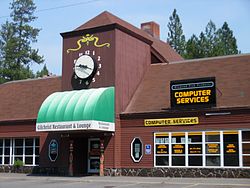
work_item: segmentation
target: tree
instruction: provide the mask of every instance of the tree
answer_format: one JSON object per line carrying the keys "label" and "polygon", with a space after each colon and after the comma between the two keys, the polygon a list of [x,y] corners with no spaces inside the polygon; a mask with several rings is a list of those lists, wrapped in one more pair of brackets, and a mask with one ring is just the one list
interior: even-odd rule
{"label": "tree", "polygon": [[193,34],[187,42],[186,45],[186,52],[184,57],[187,59],[192,59],[201,57],[199,55],[199,51],[198,46],[199,40],[197,36]]}
{"label": "tree", "polygon": [[217,51],[218,55],[223,55],[238,54],[239,52],[238,50],[236,38],[234,37],[233,32],[229,27],[227,23],[228,22],[224,22],[223,26],[217,31],[218,41],[217,45],[218,49]]}
{"label": "tree", "polygon": [[7,21],[1,26],[0,39],[0,84],[7,81],[31,78],[35,77],[30,69],[30,65],[33,63],[41,64],[44,60],[43,57],[38,54],[38,50],[31,47],[31,44],[37,42],[37,37],[40,30],[29,25],[32,22],[37,18],[33,15],[36,7],[32,0],[14,0],[10,5],[11,12],[10,16],[12,20],[11,22]]}
{"label": "tree", "polygon": [[217,48],[216,45],[217,47],[218,38],[216,33],[217,31],[216,32],[216,27],[214,23],[210,20],[207,25],[205,29],[205,34],[206,42],[203,47],[205,52],[205,57],[211,57],[216,55],[217,54],[216,50],[217,52]]}
{"label": "tree", "polygon": [[185,37],[183,33],[182,26],[180,19],[177,13],[176,9],[175,8],[172,14],[169,18],[168,29],[169,29],[167,41],[170,46],[174,49],[177,50],[175,51],[181,55],[184,55],[185,53]]}
{"label": "tree", "polygon": [[41,71],[37,71],[36,75],[37,79],[39,77],[48,76],[49,74],[49,72],[47,68],[46,63]]}

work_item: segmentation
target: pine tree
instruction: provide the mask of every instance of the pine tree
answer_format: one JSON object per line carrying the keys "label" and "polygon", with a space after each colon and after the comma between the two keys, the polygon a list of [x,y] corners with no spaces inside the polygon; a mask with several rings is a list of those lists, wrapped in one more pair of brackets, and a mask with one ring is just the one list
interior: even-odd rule
{"label": "pine tree", "polygon": [[223,55],[238,54],[239,52],[238,50],[236,38],[234,37],[233,32],[229,27],[227,23],[228,22],[224,22],[223,26],[219,29],[218,29],[217,33],[218,39],[217,48],[217,54],[219,55]]}
{"label": "pine tree", "polygon": [[167,41],[170,46],[174,49],[176,50],[176,52],[183,56],[185,53],[185,37],[183,33],[182,26],[180,19],[177,13],[176,9],[175,8],[172,14],[169,18],[168,29],[169,29]]}
{"label": "pine tree", "polygon": [[193,34],[187,42],[186,45],[186,52],[184,57],[187,59],[192,59],[199,58],[199,51],[198,46],[199,40],[197,36]]}
{"label": "pine tree", "polygon": [[36,7],[32,0],[12,0],[14,1],[10,4],[11,14],[10,16],[12,20],[11,22],[7,21],[1,26],[0,37],[0,73],[0,84],[7,81],[16,80],[35,77],[30,68],[31,63],[37,63],[39,64],[43,62],[43,57],[38,54],[38,50],[31,47],[31,44],[37,42],[37,37],[40,30],[29,25],[32,22],[37,18],[33,15]]}
{"label": "pine tree", "polygon": [[45,64],[41,71],[37,71],[36,75],[37,79],[38,77],[49,76],[49,72],[47,68],[46,64]]}
{"label": "pine tree", "polygon": [[205,57],[211,57],[216,55],[216,49],[217,51],[216,45],[217,47],[218,38],[216,33],[217,31],[216,32],[216,27],[214,23],[210,20],[207,25],[205,29],[205,34],[206,42],[203,47],[205,52]]}

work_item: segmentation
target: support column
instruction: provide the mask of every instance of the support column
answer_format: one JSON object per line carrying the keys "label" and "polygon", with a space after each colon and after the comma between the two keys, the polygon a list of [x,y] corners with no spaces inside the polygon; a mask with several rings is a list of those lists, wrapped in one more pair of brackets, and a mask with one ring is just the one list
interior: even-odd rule
{"label": "support column", "polygon": [[104,176],[104,139],[100,139],[100,169],[99,174],[100,176]]}
{"label": "support column", "polygon": [[71,140],[70,139],[69,152],[69,168],[68,173],[69,171],[69,176],[73,176],[73,142],[75,141]]}

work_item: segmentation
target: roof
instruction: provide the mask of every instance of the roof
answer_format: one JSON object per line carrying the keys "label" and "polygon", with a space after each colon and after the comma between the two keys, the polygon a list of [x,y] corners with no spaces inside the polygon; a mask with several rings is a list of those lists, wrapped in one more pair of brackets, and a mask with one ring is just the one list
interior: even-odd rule
{"label": "roof", "polygon": [[32,119],[36,119],[39,108],[42,103],[47,96],[54,92],[61,90],[61,77],[54,76],[52,77],[48,77],[35,79],[31,79],[15,81],[5,83],[0,85],[0,121],[19,120]]}
{"label": "roof", "polygon": [[151,41],[152,41],[152,46],[151,44],[152,49],[156,50],[161,57],[162,55],[162,57],[166,63],[169,62],[178,61],[183,60],[183,58],[169,46],[169,44],[162,41],[158,39],[153,37],[144,31],[119,18],[112,14],[107,11],[103,12],[87,22],[75,29],[75,31],[78,31],[93,28],[110,25],[115,24],[117,24],[130,31],[147,39]]}
{"label": "roof", "polygon": [[246,54],[244,55],[239,55],[209,58],[199,59],[184,61],[168,64],[165,63],[161,64],[152,64],[148,69],[143,80],[138,88],[124,113],[156,112],[165,111],[162,109],[166,109],[170,108],[170,81],[209,77],[215,77],[216,81],[217,97],[217,108],[232,107],[250,107],[250,89],[249,85],[250,79],[250,54]]}

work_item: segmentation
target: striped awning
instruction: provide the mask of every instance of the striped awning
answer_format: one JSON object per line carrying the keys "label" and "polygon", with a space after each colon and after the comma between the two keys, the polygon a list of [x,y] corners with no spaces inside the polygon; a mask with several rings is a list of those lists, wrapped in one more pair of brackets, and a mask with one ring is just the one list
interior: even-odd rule
{"label": "striped awning", "polygon": [[63,131],[86,130],[115,131],[114,122],[115,115],[114,108],[114,87],[108,87],[106,88],[91,89],[60,92],[54,93],[47,97],[40,107],[38,114],[36,125],[36,131]]}

